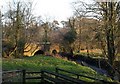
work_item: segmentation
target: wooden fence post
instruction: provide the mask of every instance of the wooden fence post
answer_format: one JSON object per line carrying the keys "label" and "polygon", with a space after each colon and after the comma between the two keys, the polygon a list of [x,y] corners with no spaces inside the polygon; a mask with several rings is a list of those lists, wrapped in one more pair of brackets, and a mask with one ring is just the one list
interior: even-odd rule
{"label": "wooden fence post", "polygon": [[60,73],[58,71],[58,68],[56,68],[56,73]]}
{"label": "wooden fence post", "polygon": [[79,79],[79,75],[77,75],[77,79]]}
{"label": "wooden fence post", "polygon": [[25,84],[26,78],[25,80],[26,70],[22,70],[23,72],[23,84]]}
{"label": "wooden fence post", "polygon": [[[58,69],[56,66],[56,73],[59,74]],[[56,76],[56,80],[58,77],[59,76]]]}
{"label": "wooden fence post", "polygon": [[44,71],[41,71],[41,83],[44,83]]}

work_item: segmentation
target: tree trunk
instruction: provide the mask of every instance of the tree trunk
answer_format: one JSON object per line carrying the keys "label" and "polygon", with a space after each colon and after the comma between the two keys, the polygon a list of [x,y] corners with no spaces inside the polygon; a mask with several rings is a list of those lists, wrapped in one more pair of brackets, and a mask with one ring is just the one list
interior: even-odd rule
{"label": "tree trunk", "polygon": [[113,7],[112,2],[110,3],[108,3],[110,9],[109,10],[109,14],[110,12],[108,19],[108,23],[109,23],[108,27],[107,36],[107,44],[108,54],[108,58],[109,62],[113,67],[115,57],[115,53],[114,44],[114,38],[113,29],[114,25],[113,27],[113,20],[112,22],[113,16]]}

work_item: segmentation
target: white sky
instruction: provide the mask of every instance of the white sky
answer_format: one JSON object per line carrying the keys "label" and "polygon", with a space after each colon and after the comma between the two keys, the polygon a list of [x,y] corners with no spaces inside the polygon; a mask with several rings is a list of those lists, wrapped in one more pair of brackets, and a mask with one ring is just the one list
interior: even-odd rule
{"label": "white sky", "polygon": [[[46,19],[47,18],[48,19],[49,18],[53,20],[54,19],[59,20],[57,21],[68,20],[66,19],[73,15],[73,11],[71,3],[77,0],[29,0],[27,1],[31,1],[34,3],[32,4],[36,6],[32,7],[34,8],[33,14],[36,16],[42,16],[42,18]],[[6,3],[8,6],[8,2],[11,1],[13,0],[11,0],[0,0],[0,9],[1,7],[4,8],[6,7]],[[90,0],[89,0],[85,0],[83,1],[90,2]],[[14,0],[15,1],[20,1],[18,0]],[[22,0],[25,1],[27,0]]]}
{"label": "white sky", "polygon": [[72,16],[73,12],[72,11],[71,4],[70,3],[74,1],[72,0],[34,0],[35,4],[36,2],[36,6],[35,9],[37,10],[34,10],[34,14],[37,15],[43,15],[41,16],[47,18],[51,17],[53,19],[64,20],[69,17]]}

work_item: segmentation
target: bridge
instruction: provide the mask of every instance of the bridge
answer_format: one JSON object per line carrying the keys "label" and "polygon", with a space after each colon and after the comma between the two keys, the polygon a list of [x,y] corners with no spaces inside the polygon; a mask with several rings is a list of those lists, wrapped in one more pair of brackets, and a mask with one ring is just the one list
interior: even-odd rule
{"label": "bridge", "polygon": [[[33,56],[35,53],[36,52],[40,50],[44,51],[44,44],[43,46],[44,42],[43,44],[39,44],[38,42],[38,44],[34,43],[29,43],[25,45],[24,51],[24,55],[27,56]],[[48,46],[48,50],[51,52],[55,49],[58,53],[60,51],[59,44],[50,44],[52,45]]]}

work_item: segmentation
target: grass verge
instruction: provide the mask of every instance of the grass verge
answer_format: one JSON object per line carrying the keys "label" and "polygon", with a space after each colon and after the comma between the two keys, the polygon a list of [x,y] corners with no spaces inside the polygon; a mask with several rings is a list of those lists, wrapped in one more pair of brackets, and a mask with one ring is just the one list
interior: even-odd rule
{"label": "grass verge", "polygon": [[[82,66],[79,64],[75,64],[77,63],[73,62],[59,58],[52,57],[46,56],[41,56],[43,55],[39,56],[26,57],[23,59],[3,59],[2,64],[3,70],[13,70],[20,69],[24,69],[28,71],[35,71],[46,70],[54,72],[56,67],[66,70],[80,74],[87,76],[91,76],[92,77],[101,79],[109,81],[113,81],[111,79],[103,75],[99,74],[95,71],[92,69],[88,67]],[[91,80],[84,78],[83,79],[83,80],[90,81],[91,81]]]}

